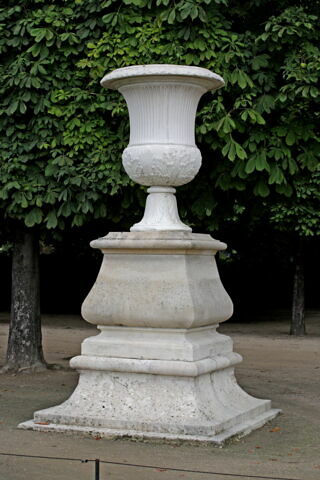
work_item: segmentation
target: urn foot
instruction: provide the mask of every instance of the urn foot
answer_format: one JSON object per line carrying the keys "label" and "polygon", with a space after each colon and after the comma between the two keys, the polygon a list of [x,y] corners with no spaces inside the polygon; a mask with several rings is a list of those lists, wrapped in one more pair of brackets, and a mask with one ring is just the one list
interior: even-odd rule
{"label": "urn foot", "polygon": [[186,231],[191,232],[191,228],[183,223],[180,219],[177,206],[177,201],[175,195],[176,189],[169,187],[151,187],[147,190],[149,195],[147,197],[145,210],[143,218],[140,222],[134,225],[130,229],[130,231]]}

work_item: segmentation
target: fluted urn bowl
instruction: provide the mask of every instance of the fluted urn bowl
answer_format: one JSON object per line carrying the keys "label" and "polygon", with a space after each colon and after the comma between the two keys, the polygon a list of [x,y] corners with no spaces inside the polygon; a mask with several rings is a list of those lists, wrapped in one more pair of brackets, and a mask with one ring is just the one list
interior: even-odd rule
{"label": "fluted urn bowl", "polygon": [[208,90],[217,89],[224,84],[223,79],[218,75],[203,68],[177,65],[144,65],[121,68],[105,76],[100,83],[105,87],[116,89],[122,93],[127,103],[130,117],[130,143],[123,153],[123,165],[130,178],[141,185],[154,186],[178,186],[189,182],[196,176],[201,164],[201,154],[195,143],[194,126],[197,107],[201,96]]}
{"label": "fluted urn bowl", "polygon": [[[204,68],[163,64],[155,65],[131,66],[119,69],[107,74],[100,83],[106,88],[117,89],[122,93],[128,105],[130,121],[130,141],[122,156],[124,168],[131,179],[139,184],[157,188],[149,189],[149,193],[157,194],[158,203],[154,201],[158,209],[162,209],[163,213],[162,218],[170,216],[164,212],[164,199],[160,195],[173,194],[176,190],[167,188],[183,185],[191,181],[197,173],[201,165],[201,154],[195,143],[195,119],[198,102],[203,94],[209,90],[215,90],[224,85],[223,79],[218,75]],[[171,228],[167,220],[164,227],[159,226],[161,222],[158,218],[158,229],[180,229],[179,222]],[[157,227],[154,215],[150,229]],[[172,207],[171,203],[167,201],[167,209]],[[157,206],[162,202],[162,208]]]}

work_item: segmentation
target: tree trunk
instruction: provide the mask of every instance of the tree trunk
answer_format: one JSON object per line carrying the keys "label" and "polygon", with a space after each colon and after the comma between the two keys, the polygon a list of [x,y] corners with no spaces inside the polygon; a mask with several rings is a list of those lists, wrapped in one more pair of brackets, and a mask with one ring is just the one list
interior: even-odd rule
{"label": "tree trunk", "polygon": [[304,252],[303,243],[300,238],[297,248],[295,259],[294,280],[293,290],[292,313],[290,334],[293,335],[302,336],[306,334],[305,322],[304,301]]}
{"label": "tree trunk", "polygon": [[17,233],[14,244],[12,260],[12,283],[11,306],[11,315],[6,364],[1,371],[40,370],[47,367],[43,357],[42,344],[40,305],[39,259],[39,242],[36,233],[31,230],[23,229]]}

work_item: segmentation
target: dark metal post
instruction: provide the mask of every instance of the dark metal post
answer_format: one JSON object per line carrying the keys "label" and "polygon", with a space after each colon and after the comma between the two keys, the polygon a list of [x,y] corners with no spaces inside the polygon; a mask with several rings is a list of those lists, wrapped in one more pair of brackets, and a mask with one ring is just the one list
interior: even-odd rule
{"label": "dark metal post", "polygon": [[100,480],[100,461],[99,459],[95,459],[95,480]]}

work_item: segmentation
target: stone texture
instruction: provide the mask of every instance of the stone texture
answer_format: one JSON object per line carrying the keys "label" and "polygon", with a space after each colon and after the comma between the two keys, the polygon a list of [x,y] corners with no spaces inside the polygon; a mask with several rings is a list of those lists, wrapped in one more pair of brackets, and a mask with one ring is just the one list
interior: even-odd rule
{"label": "stone texture", "polygon": [[[218,75],[203,68],[172,65],[148,65],[126,67],[107,74],[100,83],[106,88],[116,88],[121,92],[127,102],[130,120],[130,141],[122,156],[124,168],[131,179],[142,185],[157,187],[171,187],[183,185],[193,180],[201,165],[201,154],[195,143],[195,119],[198,102],[203,94],[209,90],[216,90],[224,85],[223,79]],[[132,227],[132,231],[175,230],[191,230],[181,222],[173,195],[158,188],[157,195],[149,195],[145,214],[143,219],[139,224]]]}
{"label": "stone texture", "polygon": [[270,401],[254,399],[241,390],[234,378],[231,368],[193,377],[170,375],[154,375],[142,373],[114,372],[82,370],[78,386],[68,401],[56,407],[35,413],[34,423],[49,423],[59,426],[76,426],[80,429],[91,428],[102,434],[107,428],[109,435],[113,429],[124,434],[148,437],[150,433],[161,438],[173,435],[177,438],[191,436],[209,440],[220,434],[228,435],[234,430],[240,432],[247,428],[249,423],[273,418],[276,412],[270,409]]}
{"label": "stone texture", "polygon": [[99,248],[105,253],[102,265],[96,282],[82,306],[82,315],[88,322],[99,325],[116,325],[159,328],[188,328],[216,324],[232,315],[232,304],[220,281],[213,253],[225,247],[223,244],[214,240],[208,235],[174,232],[131,232],[133,233],[112,234],[91,244]]}
{"label": "stone texture", "polygon": [[163,229],[170,231],[193,231],[190,227],[184,224],[180,219],[178,211],[176,198],[174,194],[176,190],[171,187],[151,187],[147,190],[149,194],[147,197],[144,215],[141,221],[130,228],[130,231],[163,231]]}
{"label": "stone texture", "polygon": [[219,322],[226,320],[232,313],[232,304],[221,283],[215,261],[215,253],[225,248],[224,244],[206,235],[183,232],[134,232],[112,234],[91,243],[104,252],[104,260],[96,282],[83,305],[83,315],[86,320],[99,326],[100,334],[84,340],[80,356],[71,359],[71,366],[80,372],[79,384],[70,399],[58,406],[34,413],[34,421],[22,424],[21,428],[42,428],[46,430],[94,432],[102,436],[132,436],[155,438],[204,440],[219,443],[230,436],[244,434],[275,416],[279,411],[271,409],[270,401],[253,398],[239,387],[234,376],[234,366],[241,362],[241,356],[233,352],[232,339],[215,331]]}
{"label": "stone texture", "polygon": [[188,79],[189,83],[193,80],[197,85],[202,85],[206,90],[211,89],[218,89],[225,85],[223,78],[215,73],[200,67],[175,65],[169,64],[155,64],[153,65],[138,65],[121,68],[105,75],[101,81],[101,85],[106,88],[115,89],[119,89],[122,85],[127,83],[128,79],[132,79],[137,83],[141,83],[141,80],[150,82],[155,79],[163,81],[164,77],[169,81],[173,81],[178,78]]}
{"label": "stone texture", "polygon": [[116,435],[205,440],[220,443],[231,436],[245,434],[274,417],[279,412],[271,408],[270,401],[253,398],[239,387],[234,376],[234,366],[242,360],[239,354],[233,352],[231,339],[216,332],[217,326],[232,315],[232,303],[221,282],[214,255],[227,246],[206,234],[191,234],[191,229],[180,221],[173,187],[189,182],[196,175],[201,163],[201,155],[195,144],[194,126],[197,103],[204,92],[223,86],[223,78],[203,68],[171,65],[127,66],[107,75],[102,80],[102,86],[119,89],[127,101],[130,118],[130,142],[123,155],[124,166],[131,179],[143,185],[150,185],[144,218],[127,233],[112,233],[91,243],[92,247],[101,249],[104,257],[96,282],[82,306],[83,318],[99,327],[101,333],[83,341],[81,355],[71,359],[71,366],[80,372],[79,384],[69,399],[61,405],[36,412],[33,421],[24,423],[19,427],[61,431],[79,431],[109,436]]}
{"label": "stone texture", "polygon": [[130,178],[134,181],[142,185],[167,186],[179,186],[190,182],[197,174],[201,165],[201,155],[199,149],[194,146],[172,145],[156,145],[134,145],[125,149],[122,156],[124,169]]}

